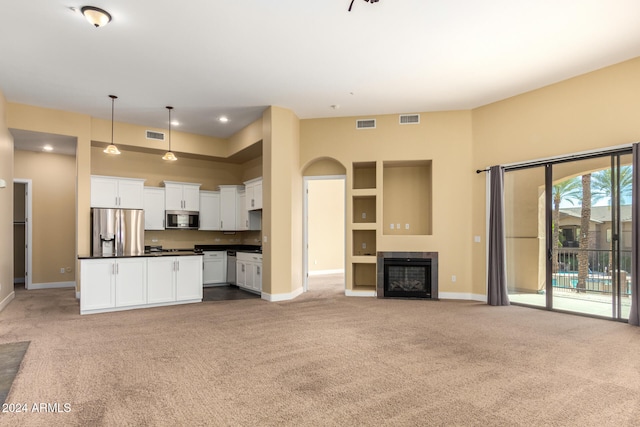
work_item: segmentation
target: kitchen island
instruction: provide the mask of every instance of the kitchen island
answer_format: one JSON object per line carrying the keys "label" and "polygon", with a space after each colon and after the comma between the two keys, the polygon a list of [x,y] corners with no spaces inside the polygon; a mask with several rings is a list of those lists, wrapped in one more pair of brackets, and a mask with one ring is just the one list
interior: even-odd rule
{"label": "kitchen island", "polygon": [[203,255],[192,251],[164,251],[133,255],[117,256],[113,255],[79,256],[81,285],[80,294],[80,314],[87,314],[171,305],[202,302],[203,293],[202,285]]}

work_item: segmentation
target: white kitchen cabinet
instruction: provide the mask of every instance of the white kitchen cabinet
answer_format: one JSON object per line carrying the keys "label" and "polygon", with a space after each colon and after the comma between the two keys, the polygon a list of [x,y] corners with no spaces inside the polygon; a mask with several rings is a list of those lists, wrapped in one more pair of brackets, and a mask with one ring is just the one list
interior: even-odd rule
{"label": "white kitchen cabinet", "polygon": [[158,306],[197,302],[202,301],[202,255],[187,256],[163,256],[115,258],[81,259],[80,263],[81,275],[80,312],[84,314]]}
{"label": "white kitchen cabinet", "polygon": [[102,208],[144,209],[144,179],[127,178],[93,175],[91,179],[90,201],[91,207]]}
{"label": "white kitchen cabinet", "polygon": [[199,230],[220,230],[220,191],[200,191],[200,207],[199,222],[200,220]]}
{"label": "white kitchen cabinet", "polygon": [[81,264],[81,294],[80,305],[81,313],[90,310],[98,310],[107,309],[115,307],[115,291],[113,274],[115,261],[112,259],[98,259],[94,260],[84,260]]}
{"label": "white kitchen cabinet", "polygon": [[246,194],[246,209],[249,211],[254,210],[258,210],[262,209],[263,205],[262,198],[262,176],[245,182]]}
{"label": "white kitchen cabinet", "polygon": [[205,251],[203,254],[203,285],[209,285],[226,283],[227,264],[226,251]]}
{"label": "white kitchen cabinet", "polygon": [[221,230],[228,231],[234,231],[238,230],[238,195],[244,188],[243,186],[235,185],[219,185],[220,197],[220,210]]}
{"label": "white kitchen cabinet", "polygon": [[237,204],[236,213],[237,217],[236,224],[237,225],[236,230],[240,231],[244,231],[249,229],[249,221],[248,214],[249,212],[246,208],[246,192],[243,190],[239,190],[237,194]]}
{"label": "white kitchen cabinet", "polygon": [[157,257],[155,258],[149,258],[147,263],[148,303],[152,304],[176,302],[175,266],[175,257]]}
{"label": "white kitchen cabinet", "polygon": [[202,284],[203,264],[202,256],[183,256],[177,257],[176,272],[176,301],[192,301],[194,300],[201,301],[203,297],[203,288]]}
{"label": "white kitchen cabinet", "polygon": [[262,254],[239,252],[237,252],[236,271],[237,269],[237,284],[240,288],[257,293],[261,293],[262,287]]}
{"label": "white kitchen cabinet", "polygon": [[83,260],[81,264],[81,313],[93,310],[101,310],[147,304],[146,289],[146,258],[122,258],[120,259],[101,259]]}
{"label": "white kitchen cabinet", "polygon": [[168,181],[163,181],[165,188],[165,210],[174,211],[200,211],[200,188],[201,184],[176,182]]}
{"label": "white kitchen cabinet", "polygon": [[165,189],[158,187],[144,187],[144,204],[145,230],[165,230]]}
{"label": "white kitchen cabinet", "polygon": [[122,258],[115,261],[115,306],[120,307],[142,305],[147,304],[146,260],[142,258]]}
{"label": "white kitchen cabinet", "polygon": [[148,302],[151,304],[162,303],[168,303],[178,301],[202,301],[202,256],[179,256],[177,257],[165,257],[149,258],[147,271],[148,283]]}

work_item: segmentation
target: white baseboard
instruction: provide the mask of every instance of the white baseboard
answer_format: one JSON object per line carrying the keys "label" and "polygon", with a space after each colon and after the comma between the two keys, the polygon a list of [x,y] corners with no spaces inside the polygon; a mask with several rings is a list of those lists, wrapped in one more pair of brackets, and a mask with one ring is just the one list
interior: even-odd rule
{"label": "white baseboard", "polygon": [[301,287],[292,292],[283,294],[269,294],[262,291],[261,298],[270,302],[275,302],[291,300],[295,298],[303,293],[303,288]]}
{"label": "white baseboard", "polygon": [[32,283],[28,290],[42,289],[63,288],[76,287],[76,283],[74,282],[52,282],[48,283]]}
{"label": "white baseboard", "polygon": [[2,311],[15,297],[15,292],[13,291],[5,297],[0,303],[0,311]]}
{"label": "white baseboard", "polygon": [[444,292],[440,292],[438,296],[439,299],[467,300],[477,301],[482,302],[487,302],[487,296],[478,294],[468,293]]}
{"label": "white baseboard", "polygon": [[347,289],[345,291],[345,296],[356,297],[376,297],[376,291],[355,291]]}
{"label": "white baseboard", "polygon": [[310,276],[324,275],[335,274],[344,274],[346,270],[342,269],[337,269],[333,270],[325,270],[309,271],[308,274]]}

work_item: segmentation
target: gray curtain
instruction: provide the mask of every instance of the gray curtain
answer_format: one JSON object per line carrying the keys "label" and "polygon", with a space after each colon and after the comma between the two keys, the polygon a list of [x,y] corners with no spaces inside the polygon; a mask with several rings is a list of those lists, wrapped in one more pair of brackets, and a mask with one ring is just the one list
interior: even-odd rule
{"label": "gray curtain", "polygon": [[638,143],[634,143],[632,148],[633,164],[632,199],[632,247],[631,270],[631,305],[629,319],[629,324],[637,326],[640,326],[640,315],[639,311],[640,295],[640,261],[639,257],[640,253],[640,167],[640,149]]}
{"label": "gray curtain", "polygon": [[492,166],[490,169],[490,201],[489,238],[488,269],[488,305],[510,305],[508,295],[506,273],[506,251],[504,217],[504,172],[501,166]]}

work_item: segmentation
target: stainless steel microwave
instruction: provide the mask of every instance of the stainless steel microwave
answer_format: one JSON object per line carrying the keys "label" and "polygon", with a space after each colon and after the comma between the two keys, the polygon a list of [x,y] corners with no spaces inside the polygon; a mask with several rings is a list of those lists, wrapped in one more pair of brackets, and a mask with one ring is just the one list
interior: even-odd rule
{"label": "stainless steel microwave", "polygon": [[199,229],[199,212],[195,211],[166,211],[165,229]]}

